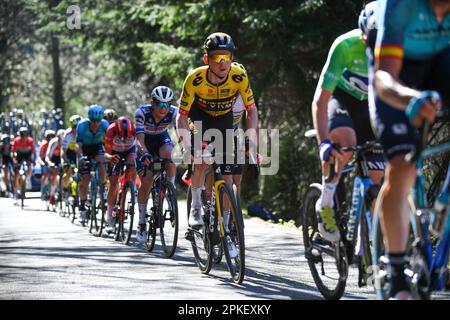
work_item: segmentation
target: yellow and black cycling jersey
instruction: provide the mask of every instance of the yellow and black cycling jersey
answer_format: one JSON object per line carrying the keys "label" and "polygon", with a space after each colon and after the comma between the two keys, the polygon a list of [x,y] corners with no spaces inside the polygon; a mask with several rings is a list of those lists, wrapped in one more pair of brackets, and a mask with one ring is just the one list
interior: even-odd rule
{"label": "yellow and black cycling jersey", "polygon": [[224,115],[232,111],[233,106],[239,94],[242,96],[245,106],[248,108],[255,103],[252,90],[246,72],[236,64],[232,64],[230,71],[225,81],[219,85],[212,84],[207,78],[207,74],[208,66],[200,67],[194,70],[186,77],[182,90],[179,113],[188,117],[192,107],[198,108],[211,116],[216,117]]}

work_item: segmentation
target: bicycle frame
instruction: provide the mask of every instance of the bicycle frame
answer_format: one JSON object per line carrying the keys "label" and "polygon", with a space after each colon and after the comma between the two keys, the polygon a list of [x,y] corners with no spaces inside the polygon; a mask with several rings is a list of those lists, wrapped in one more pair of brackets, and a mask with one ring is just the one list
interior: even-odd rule
{"label": "bicycle frame", "polygon": [[361,214],[365,214],[368,222],[369,234],[371,233],[372,228],[371,224],[372,220],[372,215],[370,211],[370,207],[366,208],[366,212],[362,212],[362,204],[365,199],[367,192],[368,188],[374,184],[371,179],[367,177],[365,178],[357,175],[354,179],[352,197],[352,205],[350,209],[349,218],[347,237],[347,241],[353,242],[355,239],[353,237],[360,223],[361,219]]}
{"label": "bicycle frame", "polygon": [[216,204],[219,204],[217,197],[219,197],[219,186],[224,183],[226,183],[222,176],[220,168],[217,164],[213,163],[212,165],[214,173],[214,203],[210,204],[212,205],[216,205],[217,217],[220,227],[220,233],[221,237],[225,237],[225,230],[223,222],[223,215],[221,211],[220,205]]}
{"label": "bicycle frame", "polygon": [[[125,189],[127,182],[129,183],[132,197],[131,198],[132,204],[134,205],[136,200],[135,197],[135,181],[131,176],[131,168],[127,166],[126,170],[125,168],[124,170],[125,163],[125,159],[120,159],[120,163],[116,164],[121,166],[119,174],[119,191],[117,195],[117,199],[121,200],[119,195],[121,195]],[[118,218],[120,219],[123,214],[125,210],[126,209],[122,207],[121,203],[120,210]]]}
{"label": "bicycle frame", "polygon": [[[416,162],[416,166],[418,170],[415,186],[412,193],[416,207],[411,213],[411,222],[415,238],[419,240],[429,272],[430,278],[430,290],[435,291],[442,290],[446,285],[446,276],[447,264],[449,260],[450,246],[450,223],[449,214],[450,208],[446,207],[447,213],[447,217],[443,233],[436,248],[434,255],[433,252],[433,244],[430,238],[429,224],[430,222],[430,211],[425,190],[425,179],[422,168],[424,159],[433,155],[450,150],[450,141],[423,150],[419,158]],[[450,178],[450,166],[449,164],[446,179],[442,190],[448,189],[448,182]]]}

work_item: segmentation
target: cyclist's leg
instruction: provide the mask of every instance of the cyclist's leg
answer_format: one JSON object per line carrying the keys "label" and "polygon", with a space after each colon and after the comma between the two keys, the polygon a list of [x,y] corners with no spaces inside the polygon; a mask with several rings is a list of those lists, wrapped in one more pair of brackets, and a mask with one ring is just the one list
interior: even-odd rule
{"label": "cyclist's leg", "polygon": [[[139,175],[141,183],[138,192],[137,199],[139,210],[139,225],[146,225],[146,219],[145,215],[147,210],[147,205],[149,197],[153,182],[153,174],[151,168],[145,169],[145,164],[141,161],[139,155],[136,160],[136,168]],[[151,153],[151,148],[149,149],[150,146],[146,144],[147,150]]]}
{"label": "cyclist's leg", "polygon": [[378,197],[380,204],[380,221],[383,235],[385,242],[386,253],[389,260],[391,273],[391,290],[390,295],[393,296],[409,290],[404,274],[404,270],[406,266],[406,250],[409,228],[409,217],[407,197],[415,181],[416,173],[415,165],[404,161],[405,154],[415,149],[418,141],[418,136],[416,131],[411,125],[404,112],[393,108],[383,102],[375,97],[376,105],[376,117],[371,117],[376,119],[377,133],[385,151],[388,161],[385,172],[385,178]]}
{"label": "cyclist's leg", "polygon": [[[335,217],[334,208],[334,197],[341,174],[342,169],[352,156],[352,153],[344,153],[343,160],[338,163],[337,171],[334,178],[328,182],[326,180],[327,172],[329,172],[329,167],[322,164],[322,193],[316,204],[316,210],[320,216],[319,227],[320,232],[325,239],[335,242],[339,240],[340,236]],[[329,138],[332,142],[340,145],[341,147],[345,147],[353,145],[357,142],[355,130],[353,128],[353,122],[348,109],[348,103],[344,104],[342,100],[347,99],[343,96],[347,94],[342,93],[343,98],[339,99],[335,96],[331,97],[328,106],[328,118]]]}
{"label": "cyclist's leg", "polygon": [[57,188],[57,178],[56,180],[57,174],[57,168],[55,167],[51,167],[49,177],[51,186],[50,189],[50,200],[51,204],[54,204],[55,202],[54,196]]}
{"label": "cyclist's leg", "polygon": [[[79,168],[79,176],[80,178],[78,184],[79,202],[80,222],[84,223],[86,216],[86,207],[85,207],[89,190],[90,174],[90,164],[88,163],[80,163]],[[86,156],[86,154],[85,150],[83,150],[85,154]]]}
{"label": "cyclist's leg", "polygon": [[[171,140],[169,135],[166,133],[166,135],[163,142],[164,142],[159,148],[159,156],[162,158],[167,159],[171,159],[171,157],[173,150],[173,144]],[[169,162],[167,165],[167,178],[169,182],[171,182],[174,187],[175,187],[176,166],[173,162]]]}
{"label": "cyclist's leg", "polygon": [[133,182],[134,183],[136,179],[136,163],[137,155],[136,148],[135,146],[131,149],[129,150],[127,155],[126,156],[126,161],[125,163],[130,173],[130,176]]}
{"label": "cyclist's leg", "polygon": [[113,164],[108,164],[107,166],[108,170],[109,186],[107,198],[107,220],[108,228],[107,232],[111,230],[114,226],[113,211],[116,204],[118,188],[119,173],[116,166],[111,165]]}

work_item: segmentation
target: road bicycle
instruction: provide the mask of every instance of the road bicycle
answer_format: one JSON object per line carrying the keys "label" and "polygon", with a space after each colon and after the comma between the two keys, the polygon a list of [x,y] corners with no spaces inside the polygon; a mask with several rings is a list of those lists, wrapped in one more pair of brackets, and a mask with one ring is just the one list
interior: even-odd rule
{"label": "road bicycle", "polygon": [[[148,227],[147,240],[145,246],[146,250],[150,252],[154,250],[157,230],[159,228],[160,238],[165,257],[172,257],[176,251],[178,239],[179,223],[177,197],[175,189],[171,182],[168,181],[166,167],[171,160],[159,158],[153,158],[152,163],[153,179],[153,183],[151,191],[152,199],[152,206],[146,217],[149,228]],[[146,174],[146,167],[143,174]]]}
{"label": "road bicycle", "polygon": [[[211,164],[205,175],[213,174],[214,182],[211,188],[211,192],[212,196],[210,200],[206,198],[206,192],[203,192],[202,201],[203,209],[204,213],[203,217],[204,225],[200,228],[195,228],[189,227],[184,237],[191,242],[195,260],[201,272],[207,275],[210,271],[215,257],[218,257],[218,245],[223,251],[228,268],[234,282],[240,284],[243,282],[245,274],[245,245],[242,212],[238,211],[235,196],[232,190],[226,183],[222,175],[220,166],[215,161],[213,154]],[[192,198],[191,185],[188,189],[187,206],[188,220],[189,220]]]}
{"label": "road bicycle", "polygon": [[[87,210],[87,217],[90,224],[89,232],[96,236],[100,237],[104,228],[106,207],[106,201],[105,188],[104,184],[99,183],[99,163],[91,159],[86,161],[89,168],[90,180],[90,187],[88,195],[88,201],[86,202]],[[85,225],[83,222],[83,226]]]}
{"label": "road bicycle", "polygon": [[[135,182],[130,173],[130,167],[125,168],[125,163],[126,159],[120,158],[118,162],[115,166],[119,168],[119,181],[117,203],[113,211],[113,215],[115,222],[114,232],[116,241],[121,241],[123,244],[128,245],[132,234],[136,200],[136,187]],[[112,169],[115,171],[116,167]]]}
{"label": "road bicycle", "polygon": [[[360,287],[367,285],[367,281],[371,274],[372,259],[371,250],[371,233],[372,221],[371,204],[376,199],[379,189],[379,185],[374,184],[369,177],[367,155],[377,153],[383,153],[381,146],[372,140],[363,144],[341,148],[334,146],[340,152],[354,152],[353,160],[344,167],[334,198],[334,207],[335,217],[340,235],[340,240],[336,244],[323,238],[318,229],[319,216],[316,210],[316,203],[321,196],[322,186],[319,182],[310,185],[305,194],[302,209],[302,215],[303,219],[302,226],[305,255],[316,286],[324,297],[329,300],[336,300],[341,298],[345,290],[349,266],[355,263],[358,267],[358,283]],[[346,198],[345,179],[353,180],[353,187],[350,201]],[[334,166],[330,165],[330,174],[327,178],[328,182],[333,179],[335,172]],[[354,176],[348,174],[355,170]],[[306,135],[311,137],[311,132]]]}
{"label": "road bicycle", "polygon": [[[409,262],[406,268],[405,274],[410,287],[413,299],[430,299],[432,292],[445,289],[449,275],[448,267],[450,250],[450,221],[449,217],[450,209],[449,197],[450,193],[449,187],[450,181],[450,164],[444,164],[447,168],[446,176],[440,193],[435,201],[435,205],[431,206],[427,197],[425,178],[423,172],[425,159],[436,156],[441,153],[450,151],[450,142],[448,138],[442,142],[424,149],[430,125],[426,123],[421,131],[422,145],[416,152],[406,155],[406,160],[416,164],[418,174],[413,188],[408,199],[410,210],[410,230],[407,251]],[[388,266],[389,261],[385,254],[383,236],[380,225],[380,217],[377,205],[373,238],[374,246],[373,250],[374,272],[374,287],[378,299],[382,300],[390,298],[389,294],[390,288],[390,276]]]}

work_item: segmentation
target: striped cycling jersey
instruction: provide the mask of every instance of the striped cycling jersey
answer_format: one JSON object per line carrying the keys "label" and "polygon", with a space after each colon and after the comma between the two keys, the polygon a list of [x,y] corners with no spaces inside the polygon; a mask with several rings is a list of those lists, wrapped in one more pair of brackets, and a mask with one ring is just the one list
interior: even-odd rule
{"label": "striped cycling jersey", "polygon": [[57,137],[55,137],[50,140],[46,153],[46,157],[49,157],[47,158],[52,159],[52,157],[61,157],[61,146],[59,142],[59,138]]}
{"label": "striped cycling jersey", "polygon": [[12,145],[12,151],[13,153],[22,154],[35,154],[35,146],[33,138],[29,137],[27,137],[25,142],[23,142],[21,137],[19,136],[14,138]]}
{"label": "striped cycling jersey", "polygon": [[146,104],[138,107],[139,108],[135,111],[135,115],[136,134],[155,135],[161,134],[167,131],[171,126],[175,126],[176,122],[176,118],[178,113],[178,108],[174,106],[170,106],[170,109],[166,116],[158,122],[155,119],[152,114],[153,109],[150,104]]}

